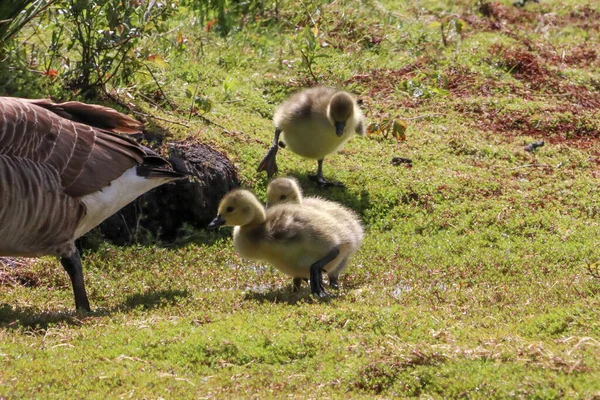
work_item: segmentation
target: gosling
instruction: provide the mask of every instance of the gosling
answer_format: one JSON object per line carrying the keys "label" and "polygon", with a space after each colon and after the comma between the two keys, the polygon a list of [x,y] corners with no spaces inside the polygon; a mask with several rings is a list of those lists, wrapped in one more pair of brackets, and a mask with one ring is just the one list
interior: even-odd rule
{"label": "gosling", "polygon": [[250,190],[234,189],[221,200],[216,218],[209,224],[209,228],[216,228],[223,225],[235,227],[233,233],[233,244],[241,256],[248,259],[266,261],[282,272],[294,278],[294,283],[299,282],[303,279],[310,279],[311,292],[317,297],[324,297],[328,293],[324,290],[322,272],[332,270],[353,253],[353,239],[340,223],[323,211],[295,204],[280,204],[266,209]]}
{"label": "gosling", "polygon": [[281,147],[287,147],[293,152],[304,157],[317,160],[318,164],[317,174],[308,176],[320,186],[344,186],[339,182],[331,182],[324,179],[322,169],[324,157],[340,150],[354,134],[365,135],[365,123],[363,114],[353,96],[347,92],[325,87],[317,87],[304,90],[291,96],[278,107],[274,116],[275,132],[273,144],[259,165],[258,172],[266,171],[269,178],[277,173],[276,156],[281,135],[282,140]]}
{"label": "gosling", "polygon": [[[278,204],[299,204],[305,207],[310,207],[326,213],[339,222],[350,239],[351,237],[349,256],[340,260],[339,264],[332,269],[328,271],[329,283],[332,288],[339,288],[338,279],[340,274],[344,272],[348,265],[350,255],[356,252],[360,246],[364,237],[364,230],[359,218],[355,212],[345,207],[338,203],[317,197],[303,197],[302,191],[297,180],[290,178],[278,178],[271,181],[267,188],[267,204],[269,208]],[[298,290],[302,281],[298,280],[293,283]]]}

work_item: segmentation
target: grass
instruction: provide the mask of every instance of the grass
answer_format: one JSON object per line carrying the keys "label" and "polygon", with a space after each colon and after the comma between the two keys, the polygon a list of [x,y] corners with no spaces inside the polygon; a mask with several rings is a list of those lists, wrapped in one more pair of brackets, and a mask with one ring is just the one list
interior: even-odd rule
{"label": "grass", "polygon": [[[167,108],[151,76],[139,73],[135,85],[118,89],[146,113],[188,126],[153,120],[171,133],[171,139],[200,140],[225,152],[237,166],[244,185],[264,197],[267,179],[254,171],[272,140],[272,112],[284,97],[314,80],[302,64],[297,35],[315,19],[321,46],[312,71],[320,83],[345,87],[361,97],[370,123],[392,117],[408,121],[407,141],[402,142],[376,135],[352,140],[345,149],[325,160],[325,176],[345,182],[348,189],[317,190],[304,176],[317,166],[284,150],[278,159],[281,173],[298,177],[308,194],[319,194],[349,206],[360,214],[366,226],[366,240],[341,280],[343,288],[327,302],[314,301],[307,289],[295,295],[291,290],[291,280],[269,266],[241,260],[230,243],[230,230],[199,234],[197,239],[180,247],[137,246],[120,248],[105,244],[83,256],[86,282],[94,313],[75,314],[69,279],[55,259],[46,258],[2,268],[0,275],[0,398],[214,398],[348,397],[503,398],[596,398],[600,397],[600,284],[597,273],[600,200],[598,179],[600,116],[600,67],[598,34],[600,9],[595,2],[544,0],[517,9],[507,1],[480,4],[464,1],[373,1],[363,4],[348,0],[330,3],[285,3],[276,22],[268,14],[225,37],[193,25],[191,14],[182,9],[170,22],[172,30],[145,45],[164,57],[170,67],[151,66],[174,110]],[[197,87],[197,94],[212,105],[210,111],[191,112],[186,90]],[[447,30],[447,47],[441,42],[440,25],[448,16],[465,22],[462,32]],[[413,168],[391,165],[394,155],[413,159]],[[544,139],[545,145],[532,154],[523,150],[525,144]],[[59,82],[47,82],[38,89],[61,93]],[[24,95],[37,89],[23,84],[11,94]],[[175,42],[179,31],[185,40],[185,50]],[[226,128],[205,122],[198,114]]]}

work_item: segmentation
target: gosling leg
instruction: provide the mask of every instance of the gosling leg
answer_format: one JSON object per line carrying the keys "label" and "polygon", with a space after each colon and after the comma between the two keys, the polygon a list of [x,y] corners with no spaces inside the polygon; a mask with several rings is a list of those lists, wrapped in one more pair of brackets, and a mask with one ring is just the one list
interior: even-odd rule
{"label": "gosling leg", "polygon": [[68,257],[60,257],[61,264],[68,274],[71,280],[75,298],[76,309],[90,312],[91,310],[87,296],[84,283],[82,268],[79,251],[75,249],[75,252]]}
{"label": "gosling leg", "polygon": [[317,174],[315,175],[308,175],[308,178],[317,183],[320,187],[335,186],[340,187],[344,187],[345,185],[343,183],[334,181],[330,181],[326,180],[323,176],[322,170],[323,160],[325,159],[321,159],[319,160],[318,161],[318,165]]}
{"label": "gosling leg", "polygon": [[345,258],[341,260],[339,264],[336,266],[334,270],[329,272],[329,284],[331,288],[335,289],[339,289],[339,284],[338,280],[340,273],[341,273],[346,269],[349,259],[349,257],[345,257]]}
{"label": "gosling leg", "polygon": [[293,278],[293,292],[297,292],[300,290],[302,283],[302,281],[309,281],[305,278]]}
{"label": "gosling leg", "polygon": [[320,298],[325,297],[328,293],[324,290],[322,273],[325,266],[339,255],[340,250],[339,247],[334,247],[326,256],[311,265],[310,270],[310,281],[311,291],[316,297]]}
{"label": "gosling leg", "polygon": [[278,168],[276,162],[276,155],[278,150],[279,142],[279,138],[281,131],[278,127],[275,130],[274,140],[273,144],[270,148],[265,156],[260,163],[258,167],[257,172],[266,171],[269,178],[278,172]]}
{"label": "gosling leg", "polygon": [[329,283],[330,287],[334,289],[338,289],[339,288],[338,277],[336,276],[329,276]]}

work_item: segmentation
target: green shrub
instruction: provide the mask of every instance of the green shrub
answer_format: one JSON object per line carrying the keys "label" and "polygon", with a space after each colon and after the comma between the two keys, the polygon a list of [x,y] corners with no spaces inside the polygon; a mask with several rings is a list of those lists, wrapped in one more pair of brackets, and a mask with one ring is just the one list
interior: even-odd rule
{"label": "green shrub", "polygon": [[14,36],[32,19],[57,0],[4,0],[0,9],[0,53],[4,44]]}
{"label": "green shrub", "polygon": [[277,14],[279,0],[250,0],[246,1],[234,0],[182,0],[182,4],[187,6],[195,12],[201,24],[207,23],[205,30],[214,30],[226,36],[234,28],[236,24],[241,27],[249,20],[254,20],[258,14],[264,15],[267,10],[272,10]]}
{"label": "green shrub", "polygon": [[124,2],[120,0],[62,0],[50,14],[50,19],[54,25],[48,51],[47,72],[54,65],[72,89],[80,89],[85,96],[92,97],[97,91],[106,89],[106,85],[110,82],[114,85],[127,85],[133,80],[134,74],[142,68],[144,62],[150,55],[148,50],[136,46],[143,37],[155,36],[166,31],[166,20],[177,9],[171,3],[149,2],[140,0]]}

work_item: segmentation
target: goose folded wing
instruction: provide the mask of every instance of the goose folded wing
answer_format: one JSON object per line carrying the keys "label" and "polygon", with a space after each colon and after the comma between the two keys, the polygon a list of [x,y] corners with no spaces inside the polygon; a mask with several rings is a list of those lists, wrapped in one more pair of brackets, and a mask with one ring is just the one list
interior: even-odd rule
{"label": "goose folded wing", "polygon": [[[88,125],[65,118],[55,112],[48,110],[48,104],[53,104],[46,101],[33,101],[14,98],[0,98],[0,154],[26,159],[42,164],[57,171],[66,194],[76,198],[99,190],[108,185],[129,169],[142,164],[147,152],[131,139],[116,134],[108,130]],[[101,109],[94,108],[96,115],[100,115]],[[80,115],[84,108],[79,107]],[[39,106],[40,102],[46,106]]]}
{"label": "goose folded wing", "polygon": [[98,128],[109,130],[114,132],[125,133],[138,133],[142,128],[142,124],[138,121],[113,109],[99,105],[82,103],[73,101],[57,104],[45,99],[38,100],[27,100],[32,104],[46,109],[64,118]]}

